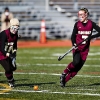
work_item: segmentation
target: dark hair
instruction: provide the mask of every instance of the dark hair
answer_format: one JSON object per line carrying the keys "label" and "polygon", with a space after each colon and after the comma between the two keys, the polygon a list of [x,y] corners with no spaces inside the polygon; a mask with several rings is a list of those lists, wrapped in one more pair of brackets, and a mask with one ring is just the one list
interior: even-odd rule
{"label": "dark hair", "polygon": [[7,7],[5,7],[5,11],[8,10],[9,12],[9,8]]}
{"label": "dark hair", "polygon": [[78,11],[82,10],[86,12],[84,13],[87,13],[89,16],[89,12],[87,8],[82,8]]}

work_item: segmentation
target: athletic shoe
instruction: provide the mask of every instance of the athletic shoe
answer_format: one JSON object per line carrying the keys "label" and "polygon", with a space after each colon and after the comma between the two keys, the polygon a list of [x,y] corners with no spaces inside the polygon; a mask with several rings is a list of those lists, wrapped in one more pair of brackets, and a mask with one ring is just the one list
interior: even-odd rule
{"label": "athletic shoe", "polygon": [[10,81],[8,81],[10,87],[13,88],[15,88],[13,87],[15,86],[14,79]]}
{"label": "athletic shoe", "polygon": [[65,87],[66,82],[65,81],[66,74],[61,73],[63,74],[60,76],[60,83],[61,87]]}

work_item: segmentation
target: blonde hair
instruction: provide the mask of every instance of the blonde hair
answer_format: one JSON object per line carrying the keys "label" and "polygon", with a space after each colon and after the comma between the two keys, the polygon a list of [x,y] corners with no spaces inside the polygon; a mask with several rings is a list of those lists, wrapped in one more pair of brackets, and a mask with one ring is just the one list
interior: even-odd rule
{"label": "blonde hair", "polygon": [[16,18],[12,18],[10,21],[10,26],[14,26],[15,25],[19,26],[20,24],[18,19]]}

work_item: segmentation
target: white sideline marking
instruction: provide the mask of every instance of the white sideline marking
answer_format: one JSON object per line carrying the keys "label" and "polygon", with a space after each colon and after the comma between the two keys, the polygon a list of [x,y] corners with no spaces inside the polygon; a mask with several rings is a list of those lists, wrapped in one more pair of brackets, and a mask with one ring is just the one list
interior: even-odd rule
{"label": "white sideline marking", "polygon": [[[100,52],[92,52],[94,53],[89,52],[88,55],[89,56],[95,56],[100,55]],[[60,56],[65,54],[63,53],[56,53],[51,55],[55,56]],[[72,56],[72,53],[70,53],[66,56]]]}
{"label": "white sideline marking", "polygon": [[34,50],[34,53],[33,50],[28,50],[18,51],[18,54],[22,54],[23,51],[23,53],[32,54],[42,54],[46,52],[48,52],[49,49],[40,50],[42,51],[40,52],[39,48],[38,50]]}
{"label": "white sideline marking", "polygon": [[[26,74],[33,75],[31,74],[35,75],[37,74],[40,75],[51,75],[56,76],[60,76],[62,74],[52,73],[30,73],[18,72],[14,72],[14,74]],[[100,77],[100,76],[96,76],[88,75],[75,75],[78,77]],[[0,72],[0,73],[4,73],[5,72]]]}
{"label": "white sideline marking", "polygon": [[[34,57],[29,57],[28,59],[41,59],[41,60],[46,60],[46,59],[54,59],[57,60],[57,57],[35,57],[35,56]],[[94,61],[94,60],[100,60],[100,58],[95,58],[93,57],[93,58],[89,58],[88,56],[87,60],[93,60]],[[27,59],[27,57],[17,57],[18,59]],[[67,59],[72,60],[73,59],[72,57],[69,58],[69,57]],[[66,58],[65,59],[66,59]]]}
{"label": "white sideline marking", "polygon": [[[67,66],[69,64],[45,64],[47,63],[43,64],[39,63],[35,64],[29,64],[31,63],[23,64],[17,63],[17,66],[25,67],[30,66],[45,66],[49,67],[54,66]],[[86,66],[84,67],[91,67],[89,66],[94,67],[100,67],[100,65],[92,65],[94,64],[91,65],[87,64],[89,65],[86,64],[82,67]]]}
{"label": "white sideline marking", "polygon": [[[54,92],[47,90],[41,90],[37,91],[31,90],[17,90],[19,89],[15,90],[17,89],[12,89],[11,91],[19,92],[30,93],[37,93],[35,92],[40,93],[45,93],[58,94],[66,94],[77,95],[81,95],[94,96],[100,96],[100,94],[84,93],[76,93],[68,92],[70,93],[62,92],[56,92],[58,91]],[[49,73],[50,74],[46,73],[24,73],[20,72],[22,73],[18,72],[13,73],[16,74],[31,74],[29,75],[33,74],[37,74],[50,75],[57,75],[57,76],[61,74]],[[96,76],[86,75],[77,75],[75,76],[84,77],[100,77],[100,76]],[[84,90],[93,90],[91,89],[81,89]],[[1,94],[11,94],[9,93],[0,93]],[[8,89],[0,89],[1,90],[10,90]],[[5,72],[0,72],[0,73],[4,73]]]}
{"label": "white sideline marking", "polygon": [[54,66],[67,66],[67,64],[40,64],[42,63],[32,64],[29,63],[25,64],[21,64],[17,63],[19,67],[20,66],[25,66],[23,67],[28,66],[34,65],[37,66],[51,66],[49,67]]}
{"label": "white sideline marking", "polygon": [[100,94],[96,94],[88,93],[65,93],[68,94],[72,94],[83,95],[94,96],[100,96]]}
{"label": "white sideline marking", "polygon": [[11,93],[1,92],[4,91],[10,91],[12,89],[0,89],[0,94],[9,94]]}
{"label": "white sideline marking", "polygon": [[[33,92],[37,93],[35,92],[40,93],[46,93],[59,94],[66,94],[79,95],[85,95],[96,96],[100,96],[100,94],[96,94],[88,93],[74,93],[68,92],[70,93],[62,92],[52,92],[48,90],[35,91],[33,90],[34,91],[30,90],[17,90],[14,89],[10,91],[18,92],[31,93],[35,93]],[[9,93],[0,93],[1,94],[11,94]],[[5,90],[4,88],[3,90]],[[84,89],[83,88],[83,90],[84,90]],[[86,90],[87,90],[87,89],[86,88]]]}
{"label": "white sideline marking", "polygon": [[94,48],[90,48],[90,51],[100,51],[100,48],[96,49]]}
{"label": "white sideline marking", "polygon": [[33,90],[34,91],[30,90],[26,91],[27,90],[11,90],[17,92],[32,93],[35,93],[33,92],[37,93],[36,92],[39,93],[46,93],[59,94],[66,94],[79,95],[83,95],[96,96],[100,96],[100,94],[96,94],[88,93],[74,93],[68,92],[70,93],[62,92],[52,92],[48,90],[35,91]]}
{"label": "white sideline marking", "polygon": [[21,92],[28,92],[26,93],[30,92],[28,93],[33,92],[45,92],[45,93],[49,91],[47,90],[42,90],[40,91],[36,90],[38,91],[30,90],[17,90],[13,89],[12,91]]}
{"label": "white sideline marking", "polygon": [[[96,94],[88,93],[74,93],[68,92],[70,93],[62,92],[52,92],[48,90],[40,90],[42,91],[38,90],[40,91],[28,90],[16,90],[14,89],[11,91],[18,92],[31,93],[37,93],[35,92],[40,93],[46,93],[59,94],[66,94],[79,95],[83,95],[96,96],[100,96],[100,94]],[[9,93],[0,93],[1,94],[11,94]],[[3,89],[1,90],[6,90],[4,89]],[[84,90],[84,89],[83,88],[83,90]]]}
{"label": "white sideline marking", "polygon": [[13,90],[11,91],[21,92],[25,92],[30,93],[30,92],[34,93],[35,92],[43,93],[47,93],[60,94],[67,94],[64,92],[51,92],[48,90],[35,91],[33,90],[34,91],[30,90],[26,91],[27,90]]}
{"label": "white sideline marking", "polygon": [[84,90],[87,91],[85,90],[92,91],[96,91],[96,89],[75,89],[78,90]]}
{"label": "white sideline marking", "polygon": [[1,90],[12,90],[10,89],[0,89]]}
{"label": "white sideline marking", "polygon": [[11,94],[9,93],[0,93],[1,94]]}

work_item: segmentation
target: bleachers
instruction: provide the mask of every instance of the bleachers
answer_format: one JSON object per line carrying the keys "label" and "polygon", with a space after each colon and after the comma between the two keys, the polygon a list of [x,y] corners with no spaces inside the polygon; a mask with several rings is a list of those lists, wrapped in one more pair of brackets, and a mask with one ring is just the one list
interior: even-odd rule
{"label": "bleachers", "polygon": [[[77,12],[79,8],[83,7],[87,7],[89,10],[91,15],[90,16],[91,20],[92,18],[97,24],[99,19],[100,13],[99,8],[100,2],[88,2],[91,0],[86,0],[86,2],[83,2],[83,0],[52,0],[53,2],[52,6],[51,4],[51,0],[50,0],[49,4],[50,4],[48,11],[46,9],[45,4],[45,0],[12,0],[15,2],[8,2],[9,0],[7,2],[0,0],[0,14],[1,14],[6,6],[8,6],[9,7],[11,12],[13,12],[14,16],[18,18],[19,19],[21,23],[20,27],[19,34],[21,34],[22,38],[25,39],[32,39],[39,40],[40,31],[41,25],[41,21],[43,18],[46,22],[46,35],[48,39],[62,39],[66,38],[69,39],[71,35],[73,27],[74,24],[77,19]],[[77,1],[76,5],[75,2],[73,1]],[[62,9],[57,9],[60,8]],[[57,2],[58,1],[60,2]]]}
{"label": "bleachers", "polygon": [[[61,0],[57,0],[56,2],[56,0],[52,0],[53,4],[53,6],[58,5],[63,9],[65,9],[65,12],[68,13],[69,13],[73,16],[77,16],[77,12],[80,8],[84,7],[88,8],[88,9],[90,13],[90,18],[94,21],[96,21],[97,25],[98,23],[98,22],[100,14],[100,9],[99,11],[100,7],[100,0],[72,0],[70,3],[69,0],[64,0],[67,2],[62,2]],[[76,1],[78,2],[73,2]],[[95,15],[95,19],[94,18]],[[60,2],[57,2],[58,1]]]}
{"label": "bleachers", "polygon": [[[7,3],[3,2],[0,5],[3,5],[1,6],[0,7],[0,15],[3,11],[4,7],[6,7],[6,5],[9,7],[11,12],[13,12],[14,16],[18,18],[20,20],[21,24],[19,32],[21,34],[22,38],[28,39],[26,38],[32,39],[36,39],[38,40],[39,38],[41,25],[41,21],[42,19],[46,20],[46,33],[47,33],[46,35],[48,39],[65,38],[67,37],[67,33],[65,32],[70,32],[65,28],[67,27],[64,27],[63,23],[65,23],[65,19],[67,22],[67,18],[60,13],[58,12],[54,9],[51,10],[51,7],[50,10],[48,12],[45,10],[45,6],[43,4],[44,4],[43,1],[41,2],[38,2],[42,0],[33,0],[35,1],[33,2],[30,0],[29,1],[31,2],[27,2],[27,0],[23,0],[23,2],[11,2],[13,3],[5,2]],[[37,6],[36,4],[37,1]],[[42,3],[42,6],[41,4]]]}

